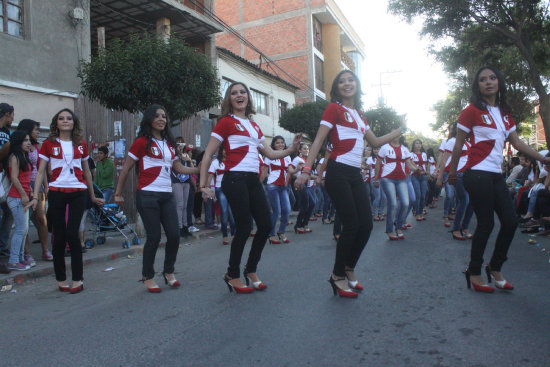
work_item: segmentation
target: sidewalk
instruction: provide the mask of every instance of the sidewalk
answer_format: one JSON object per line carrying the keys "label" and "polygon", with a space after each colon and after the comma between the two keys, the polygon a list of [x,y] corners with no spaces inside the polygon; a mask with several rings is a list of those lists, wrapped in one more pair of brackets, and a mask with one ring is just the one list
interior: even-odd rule
{"label": "sidewalk", "polygon": [[[145,238],[141,238],[141,244],[126,248],[122,248],[124,237],[117,232],[106,232],[106,242],[89,249],[83,255],[84,266],[105,262],[119,258],[141,254]],[[53,261],[46,261],[42,260],[42,253],[40,243],[30,243],[30,251],[35,260],[37,265],[26,271],[13,271],[9,274],[0,274],[0,287],[11,284],[20,284],[38,278],[46,276],[54,276]],[[186,243],[196,241],[206,237],[210,237],[221,236],[221,230],[206,230],[202,228],[204,226],[196,226],[202,229],[191,236],[186,238],[180,238],[180,245]],[[32,241],[38,239],[36,228],[31,224],[29,230],[29,240]],[[93,238],[95,243],[94,233],[88,230],[85,234],[84,239]],[[66,257],[65,260],[68,275],[70,273],[70,257]],[[0,263],[7,264],[8,258],[2,256]],[[161,246],[165,239],[164,235],[161,241]],[[51,252],[51,241],[49,247]]]}

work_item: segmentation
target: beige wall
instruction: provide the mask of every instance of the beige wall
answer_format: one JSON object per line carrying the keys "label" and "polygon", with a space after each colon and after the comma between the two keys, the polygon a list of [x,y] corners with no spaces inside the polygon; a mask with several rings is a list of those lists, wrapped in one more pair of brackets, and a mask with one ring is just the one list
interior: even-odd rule
{"label": "beige wall", "polygon": [[74,98],[53,95],[49,95],[37,92],[2,86],[0,86],[0,101],[14,106],[15,112],[14,128],[18,124],[20,120],[27,118],[35,120],[41,123],[41,127],[48,128],[51,122],[52,117],[60,110],[64,108],[69,108],[74,110]]}

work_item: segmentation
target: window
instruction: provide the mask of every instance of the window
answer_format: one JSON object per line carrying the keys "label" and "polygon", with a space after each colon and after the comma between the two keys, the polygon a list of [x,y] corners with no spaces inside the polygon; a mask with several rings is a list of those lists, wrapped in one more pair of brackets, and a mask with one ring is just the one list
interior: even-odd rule
{"label": "window", "polygon": [[322,33],[322,24],[319,20],[314,17],[313,18],[313,38],[314,46],[318,51],[323,52]]}
{"label": "window", "polygon": [[319,90],[324,91],[325,87],[324,86],[324,64],[322,60],[317,56],[314,56],[315,79],[315,87]]}
{"label": "window", "polygon": [[257,113],[261,114],[268,115],[267,110],[267,94],[265,94],[255,90],[250,90],[252,101],[253,99],[254,106]]}
{"label": "window", "polygon": [[288,103],[285,102],[281,100],[278,100],[278,106],[279,114],[279,118],[281,118],[284,114],[288,108]]}
{"label": "window", "polygon": [[224,97],[228,87],[234,82],[230,79],[223,77],[221,81],[222,98]]}
{"label": "window", "polygon": [[23,0],[0,0],[0,22],[2,25],[1,31],[8,34],[19,37],[23,37]]}

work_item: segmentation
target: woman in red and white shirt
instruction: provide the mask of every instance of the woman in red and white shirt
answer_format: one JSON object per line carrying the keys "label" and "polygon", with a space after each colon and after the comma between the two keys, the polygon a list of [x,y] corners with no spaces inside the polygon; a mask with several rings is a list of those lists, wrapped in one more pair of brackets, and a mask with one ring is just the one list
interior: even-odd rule
{"label": "woman in red and white shirt", "polygon": [[421,140],[415,139],[412,144],[413,151],[411,155],[412,160],[419,169],[419,171],[412,173],[411,178],[415,194],[415,199],[414,207],[416,219],[418,222],[426,219],[423,212],[426,204],[426,197],[428,189],[427,176],[427,172],[429,171],[428,158],[424,150]]}
{"label": "woman in red and white shirt", "polygon": [[[317,201],[313,186],[315,177],[311,171],[307,185],[302,189],[297,190],[296,194],[299,207],[299,211],[294,228],[295,233],[300,234],[309,233],[313,231],[308,226],[309,222],[314,210]],[[301,143],[299,150],[299,155],[294,158],[290,164],[289,169],[289,174],[294,174],[297,178],[300,177],[302,171],[310,152],[309,149],[309,144]]]}
{"label": "woman in red and white shirt", "polygon": [[[406,166],[413,172],[417,171],[418,167],[411,161],[411,153],[405,146],[400,143],[400,138],[396,136],[390,143],[383,145],[378,153],[378,157],[375,170],[374,184],[381,186],[386,195],[388,208],[387,211],[386,232],[390,240],[405,239],[402,230],[409,207],[409,192],[407,179]],[[383,159],[384,162],[383,169],[379,168]],[[399,207],[396,199],[399,198]]]}
{"label": "woman in red and white shirt", "polygon": [[492,257],[485,269],[489,283],[492,279],[498,289],[512,290],[513,286],[505,280],[501,272],[502,265],[507,259],[507,254],[517,226],[517,217],[501,170],[504,145],[507,140],[519,151],[532,158],[546,162],[550,160],[532,149],[519,139],[509,105],[506,101],[506,87],[504,78],[498,70],[492,67],[484,66],[477,72],[473,81],[470,103],[460,114],[458,124],[458,131],[450,165],[448,179],[453,185],[457,180],[457,171],[465,140],[469,136],[471,146],[463,177],[463,181],[477,219],[477,227],[473,236],[470,263],[465,273],[468,289],[472,283],[476,291],[491,293],[495,290],[485,282],[481,275],[484,251],[494,226],[494,214],[496,213],[501,223]]}
{"label": "woman in red and white shirt", "polygon": [[401,135],[401,130],[397,129],[378,139],[370,129],[365,119],[361,116],[362,94],[359,80],[353,72],[345,70],[339,73],[333,81],[330,94],[332,103],[327,106],[301,176],[296,180],[295,185],[300,188],[304,186],[311,173],[311,167],[328,135],[333,148],[327,164],[325,185],[343,225],[343,231],[337,242],[336,255],[332,274],[329,280],[334,293],[342,297],[355,298],[362,287],[355,276],[354,269],[368,240],[373,226],[371,209],[365,186],[360,172],[365,138],[371,146],[379,146]]}
{"label": "woman in red and white shirt", "polygon": [[[231,244],[229,266],[223,278],[230,291],[234,290],[238,293],[251,293],[254,289],[262,290],[268,287],[258,279],[256,272],[263,249],[271,231],[270,210],[266,195],[258,176],[260,164],[258,150],[262,151],[265,156],[273,160],[282,158],[295,151],[301,137],[299,133],[294,139],[292,146],[283,150],[274,150],[267,144],[260,128],[250,117],[255,111],[249,90],[244,83],[235,82],[228,87],[222,103],[222,117],[214,128],[203,158],[200,179],[200,190],[212,199],[215,193],[206,185],[207,171],[213,155],[223,142],[226,153],[225,165],[226,169],[222,182],[222,189],[230,205],[236,224],[236,232]],[[240,264],[246,241],[250,234],[250,219],[252,215],[257,227],[244,273],[247,284],[252,281],[252,287],[244,286],[240,274]]]}
{"label": "woman in red and white shirt", "polygon": [[180,174],[192,174],[198,172],[198,168],[184,166],[176,155],[176,145],[175,140],[168,125],[168,118],[165,107],[154,104],[144,110],[138,136],[130,148],[118,181],[114,196],[115,203],[121,207],[124,202],[122,191],[130,171],[138,162],[139,166],[139,172],[136,196],[136,205],[146,231],[147,239],[143,249],[142,278],[148,291],[152,293],[158,293],[162,291],[153,279],[155,274],[154,263],[156,254],[161,238],[161,223],[166,235],[166,243],[164,264],[162,274],[166,284],[173,288],[181,286],[174,276],[174,266],[178,252],[180,235],[176,203],[171,184],[171,169]]}
{"label": "woman in red and white shirt", "polygon": [[[86,206],[86,191],[94,205],[103,205],[104,201],[95,197],[91,174],[88,163],[89,156],[86,144],[82,139],[82,130],[78,119],[70,109],[63,109],[54,116],[51,123],[49,138],[42,143],[39,155],[41,159],[35,182],[43,182],[48,164],[51,169],[51,177],[48,194],[48,213],[47,217],[52,223],[53,242],[52,247],[55,275],[60,290],[75,293],[83,291],[83,271],[82,250],[78,234],[81,219]],[[64,254],[66,244],[68,242],[71,252],[72,288],[67,285]],[[39,196],[41,185],[34,186],[34,198]],[[64,222],[67,204],[69,208],[68,222]],[[36,200],[32,208],[36,209]]]}
{"label": "woman in red and white shirt", "polygon": [[[269,239],[270,243],[277,244],[290,242],[285,235],[286,226],[290,212],[290,204],[288,190],[288,184],[290,177],[288,173],[288,169],[291,163],[291,158],[288,156],[274,160],[265,157],[264,162],[267,166],[269,170],[269,175],[267,178],[267,195],[272,209],[271,222],[272,228]],[[275,136],[270,145],[273,150],[283,150],[287,148],[284,138],[281,136]],[[275,237],[276,224],[280,214],[280,220],[279,229]]]}

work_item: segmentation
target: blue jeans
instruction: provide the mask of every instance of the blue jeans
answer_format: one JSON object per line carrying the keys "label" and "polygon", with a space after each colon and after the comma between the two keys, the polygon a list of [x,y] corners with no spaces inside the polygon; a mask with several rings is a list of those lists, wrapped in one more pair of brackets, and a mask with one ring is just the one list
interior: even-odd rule
{"label": "blue jeans", "polygon": [[112,188],[104,188],[102,191],[105,202],[105,204],[106,204],[110,203],[114,193],[114,189]]}
{"label": "blue jeans", "polygon": [[205,201],[203,201],[204,205],[205,215],[205,227],[209,227],[213,226],[213,222],[212,207],[213,201],[212,199],[208,199]]}
{"label": "blue jeans", "polygon": [[24,249],[25,241],[29,228],[29,208],[25,212],[21,198],[7,197],[7,204],[13,216],[15,223],[15,230],[12,236],[9,263],[13,264],[24,261]]}
{"label": "blue jeans", "polygon": [[[380,182],[387,199],[388,208],[386,224],[386,233],[394,232],[394,221],[396,229],[401,229],[406,216],[407,209],[409,206],[409,200],[407,180],[405,179],[399,179],[381,178]],[[400,206],[396,212],[397,206],[397,198],[399,198]]]}
{"label": "blue jeans", "polygon": [[285,186],[271,184],[267,184],[267,196],[271,206],[272,211],[271,220],[272,227],[271,231],[270,236],[275,236],[276,227],[276,223],[280,214],[280,222],[279,229],[278,233],[285,233],[286,226],[290,212],[290,204],[288,192],[287,187]]}
{"label": "blue jeans", "polygon": [[187,226],[194,226],[193,216],[194,204],[195,191],[193,186],[191,183],[189,189],[189,194],[187,202],[186,214],[187,220]]}
{"label": "blue jeans", "polygon": [[322,212],[323,207],[323,203],[324,197],[320,186],[315,186],[313,187],[314,191],[316,200],[316,205],[314,211],[314,213],[318,213]]}
{"label": "blue jeans", "polygon": [[469,197],[464,187],[463,180],[463,173],[457,173],[457,181],[454,190],[457,203],[455,217],[452,228],[452,231],[458,231],[462,229],[462,224],[469,202]]}
{"label": "blue jeans", "polygon": [[372,193],[374,198],[372,208],[373,212],[373,216],[378,216],[379,214],[383,214],[385,206],[386,206],[386,195],[384,191],[381,187],[381,186],[376,187],[372,184]]}
{"label": "blue jeans", "polygon": [[415,212],[417,216],[423,214],[423,210],[426,204],[426,197],[428,190],[428,186],[427,179],[426,175],[413,175],[411,178],[415,194],[416,199],[414,205]]}
{"label": "blue jeans", "polygon": [[235,234],[236,228],[234,219],[226,197],[222,191],[221,187],[216,187],[215,192],[217,200],[220,206],[221,216],[220,214],[221,220],[221,228],[223,237],[228,237],[227,227],[228,221],[229,219],[230,231],[232,236]]}
{"label": "blue jeans", "polygon": [[291,208],[291,211],[296,202],[296,198],[292,189],[291,185],[289,184],[287,187],[288,195]]}
{"label": "blue jeans", "polygon": [[325,220],[328,218],[332,218],[335,214],[335,210],[334,206],[331,201],[330,197],[327,191],[325,186],[322,186],[323,200],[324,198],[323,207],[323,215],[322,219]]}
{"label": "blue jeans", "polygon": [[447,182],[446,182],[448,178],[448,172],[444,172],[443,175],[443,181],[445,181],[445,192],[446,194],[444,204],[444,217],[448,216],[451,212],[451,210],[454,204],[455,194],[455,187]]}
{"label": "blue jeans", "polygon": [[316,203],[314,193],[311,187],[306,187],[301,190],[298,190],[297,193],[299,205],[300,210],[297,218],[296,227],[301,228],[308,225],[309,221],[314,209]]}
{"label": "blue jeans", "polygon": [[[407,188],[409,200],[409,203],[407,207],[405,215],[402,222],[406,222],[406,219],[409,215],[411,211],[416,200],[415,192],[412,183],[410,176],[407,176]],[[398,210],[396,211],[400,212],[401,208],[401,200],[398,205]]]}
{"label": "blue jeans", "polygon": [[13,218],[10,210],[6,202],[0,205],[0,251],[8,251],[9,236],[11,231],[11,226],[13,222]]}

